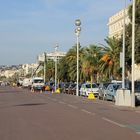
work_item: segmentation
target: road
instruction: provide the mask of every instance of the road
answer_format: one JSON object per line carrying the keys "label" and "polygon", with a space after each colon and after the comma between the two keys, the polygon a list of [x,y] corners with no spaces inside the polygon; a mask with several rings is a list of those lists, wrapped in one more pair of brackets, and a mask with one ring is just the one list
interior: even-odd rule
{"label": "road", "polygon": [[4,87],[0,87],[0,140],[124,140],[140,140],[140,108],[117,107],[111,102],[104,101],[98,100],[88,100],[87,98],[74,96],[74,95],[61,94],[43,93],[32,93],[29,91],[18,88]]}

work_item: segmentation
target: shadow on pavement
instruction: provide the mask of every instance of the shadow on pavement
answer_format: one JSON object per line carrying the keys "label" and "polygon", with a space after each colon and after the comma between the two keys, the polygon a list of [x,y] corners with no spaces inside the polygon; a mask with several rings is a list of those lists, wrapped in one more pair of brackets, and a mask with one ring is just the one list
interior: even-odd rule
{"label": "shadow on pavement", "polygon": [[28,104],[24,104],[14,105],[17,106],[36,106],[41,105],[45,105],[47,103],[26,103]]}

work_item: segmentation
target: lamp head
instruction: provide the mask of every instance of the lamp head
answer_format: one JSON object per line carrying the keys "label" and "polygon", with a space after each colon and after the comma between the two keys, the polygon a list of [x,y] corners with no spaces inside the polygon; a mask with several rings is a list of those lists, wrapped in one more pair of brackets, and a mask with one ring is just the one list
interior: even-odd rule
{"label": "lamp head", "polygon": [[82,25],[81,24],[81,23],[80,19],[76,19],[75,21],[75,25],[78,26]]}

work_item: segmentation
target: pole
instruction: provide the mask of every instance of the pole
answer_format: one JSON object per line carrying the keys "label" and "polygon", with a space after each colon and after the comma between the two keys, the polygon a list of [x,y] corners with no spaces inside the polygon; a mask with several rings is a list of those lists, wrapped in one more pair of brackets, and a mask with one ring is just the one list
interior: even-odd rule
{"label": "pole", "polygon": [[57,86],[56,88],[57,84],[57,56],[55,56],[55,92],[56,90]]}
{"label": "pole", "polygon": [[76,92],[76,96],[79,96],[79,39],[81,28],[81,26],[80,28],[81,23],[80,19],[76,19],[78,20],[75,20],[76,30],[75,31],[77,38],[77,85]]}
{"label": "pole", "polygon": [[46,81],[46,53],[44,51],[44,84]]}
{"label": "pole", "polygon": [[57,53],[58,45],[56,45],[55,50],[55,92],[57,88]]}
{"label": "pole", "polygon": [[134,68],[135,64],[134,60],[135,56],[135,0],[133,0],[133,4],[132,15],[132,107],[135,107],[135,99],[134,86],[135,88],[134,81],[134,72],[135,74]]}
{"label": "pole", "polygon": [[124,7],[124,12],[123,25],[123,59],[122,72],[122,89],[125,89],[125,20],[126,16],[125,12],[126,8],[126,0],[125,0]]}
{"label": "pole", "polygon": [[76,96],[79,96],[79,35],[77,33],[77,85]]}

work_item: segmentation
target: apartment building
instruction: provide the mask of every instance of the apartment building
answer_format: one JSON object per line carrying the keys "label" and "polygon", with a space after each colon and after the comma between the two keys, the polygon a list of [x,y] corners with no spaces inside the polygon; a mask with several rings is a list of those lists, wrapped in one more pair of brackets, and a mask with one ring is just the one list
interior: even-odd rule
{"label": "apartment building", "polygon": [[7,71],[3,71],[3,74],[2,72],[1,76],[5,76],[7,78],[11,77],[18,71],[16,70],[5,70]]}
{"label": "apartment building", "polygon": [[[126,10],[123,9],[118,12],[109,18],[108,26],[109,30],[109,37],[113,38],[111,37],[119,38],[121,37],[123,33],[124,17],[125,15],[125,25],[127,25],[131,22],[130,21],[128,14],[128,8],[124,9]],[[135,63],[135,75],[134,73],[135,80],[140,80],[140,65],[136,65]],[[131,80],[132,79],[131,74],[128,74],[128,78]]]}
{"label": "apartment building", "polygon": [[120,38],[123,33],[124,18],[125,16],[125,23],[127,26],[130,22],[130,20],[128,14],[128,8],[124,9],[126,10],[123,9],[118,12],[109,18],[108,26],[109,30],[109,37],[111,37]]}
{"label": "apartment building", "polygon": [[37,68],[38,64],[34,63],[32,64],[24,64],[17,66],[19,65],[15,66],[8,66],[4,68],[1,68],[0,71],[0,77],[5,76],[7,78],[14,76],[16,74],[19,76],[27,76],[25,75],[30,74],[34,71],[33,70]]}
{"label": "apartment building", "polygon": [[33,70],[37,68],[38,66],[38,64],[37,63],[34,63],[30,64],[23,64],[22,67],[22,71],[23,75],[26,75],[33,72]]}

